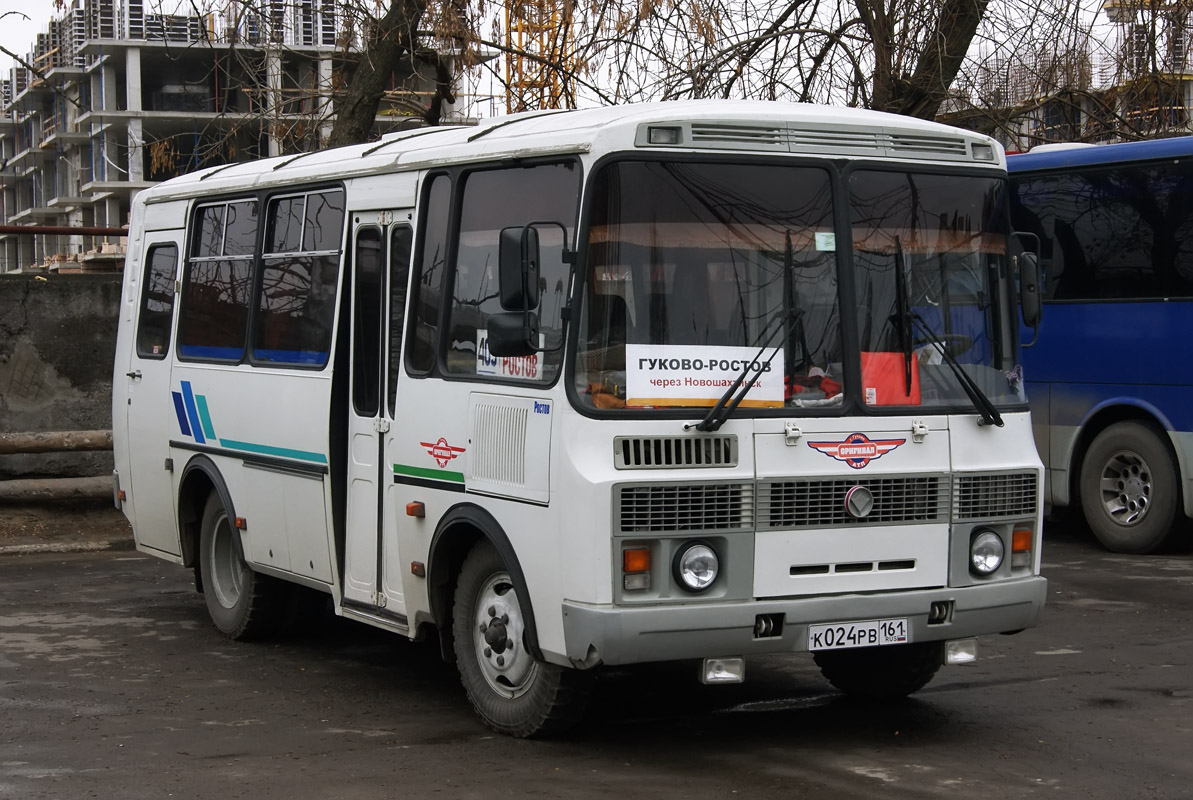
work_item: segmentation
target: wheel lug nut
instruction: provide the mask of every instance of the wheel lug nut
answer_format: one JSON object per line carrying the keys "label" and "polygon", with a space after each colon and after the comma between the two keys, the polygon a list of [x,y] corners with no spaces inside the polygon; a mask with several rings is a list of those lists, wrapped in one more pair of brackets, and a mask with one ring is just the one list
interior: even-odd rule
{"label": "wheel lug nut", "polygon": [[482,634],[486,632],[488,627],[485,623],[481,623],[479,627],[479,629]]}
{"label": "wheel lug nut", "polygon": [[502,668],[505,664],[505,660],[503,656],[498,656],[497,659],[497,665]]}
{"label": "wheel lug nut", "polygon": [[509,620],[508,614],[503,614],[500,620],[502,624],[508,624]]}
{"label": "wheel lug nut", "polygon": [[484,654],[486,658],[490,658],[492,655],[492,649],[488,647],[486,647],[484,651]]}
{"label": "wheel lug nut", "polygon": [[490,617],[496,617],[496,610],[494,606],[488,606],[487,612]]}

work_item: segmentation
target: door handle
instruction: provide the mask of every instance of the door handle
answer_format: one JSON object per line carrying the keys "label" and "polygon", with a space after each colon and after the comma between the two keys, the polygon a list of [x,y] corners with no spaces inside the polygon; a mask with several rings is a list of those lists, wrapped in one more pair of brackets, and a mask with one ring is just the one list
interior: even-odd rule
{"label": "door handle", "polygon": [[142,378],[142,373],[139,369],[125,373],[128,377],[134,380],[138,380]]}

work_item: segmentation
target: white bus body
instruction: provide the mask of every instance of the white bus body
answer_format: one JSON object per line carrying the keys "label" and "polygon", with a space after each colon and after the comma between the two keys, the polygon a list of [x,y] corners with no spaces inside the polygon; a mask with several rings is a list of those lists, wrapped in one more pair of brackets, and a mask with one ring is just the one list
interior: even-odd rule
{"label": "white bus body", "polygon": [[[415,638],[436,630],[476,709],[492,728],[519,736],[558,730],[576,719],[590,671],[602,665],[699,659],[705,681],[739,681],[749,655],[812,650],[825,675],[843,691],[886,697],[918,690],[941,665],[973,658],[975,636],[1031,627],[1042,611],[1040,466],[1016,367],[1014,277],[1007,249],[1003,151],[990,138],[903,117],[802,105],[710,101],[517,115],[470,127],[419,130],[363,145],[207,169],[140,192],[133,206],[113,388],[116,500],[133,525],[138,550],[193,568],[217,628],[235,639],[264,635],[304,590],[330,593],[338,614]],[[956,373],[970,374],[997,410],[978,413]],[[711,409],[749,363],[744,399]]]}

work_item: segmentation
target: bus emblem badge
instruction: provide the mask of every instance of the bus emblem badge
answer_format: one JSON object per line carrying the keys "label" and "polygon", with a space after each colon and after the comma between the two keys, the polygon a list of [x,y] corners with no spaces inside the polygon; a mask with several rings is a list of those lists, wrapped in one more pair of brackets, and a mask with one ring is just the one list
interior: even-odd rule
{"label": "bus emblem badge", "polygon": [[848,514],[855,519],[863,519],[869,515],[874,507],[874,499],[872,491],[865,486],[855,485],[845,495],[845,507]]}
{"label": "bus emblem badge", "polygon": [[427,448],[428,454],[432,456],[441,468],[446,467],[449,462],[465,451],[466,448],[450,446],[444,437],[440,437],[437,442],[432,443],[426,442],[420,442],[420,445]]}
{"label": "bus emblem badge", "polygon": [[853,469],[863,469],[873,460],[878,458],[905,443],[906,439],[890,439],[872,440],[862,433],[853,433],[840,442],[810,441],[807,445],[830,457],[844,462]]}

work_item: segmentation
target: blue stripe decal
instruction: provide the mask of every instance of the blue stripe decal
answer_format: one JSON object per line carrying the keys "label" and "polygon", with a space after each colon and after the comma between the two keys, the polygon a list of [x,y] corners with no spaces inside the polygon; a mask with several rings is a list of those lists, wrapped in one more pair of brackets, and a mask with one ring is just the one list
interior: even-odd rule
{"label": "blue stripe decal", "polygon": [[203,435],[190,381],[182,381],[181,385],[185,407],[188,416],[195,441],[200,444],[206,443],[206,439]]}
{"label": "blue stripe decal", "polygon": [[244,347],[225,347],[190,345],[179,345],[179,354],[189,358],[196,358],[233,361],[240,361],[244,353]]}
{"label": "blue stripe decal", "polygon": [[255,348],[252,352],[253,358],[257,360],[280,364],[325,365],[328,359],[328,353],[324,351],[315,351],[268,349]]}
{"label": "blue stripe decal", "polygon": [[219,439],[220,445],[229,449],[252,453],[301,460],[321,464],[327,464],[327,459],[324,454],[312,452],[252,443],[242,442],[226,439]]}
{"label": "blue stripe decal", "polygon": [[196,395],[196,399],[203,432],[208,439],[215,440],[216,438],[208,407],[205,395]]}
{"label": "blue stripe decal", "polygon": [[173,400],[180,429],[182,434],[186,436],[191,436],[191,430],[183,406],[183,398],[179,392],[172,392]]}

